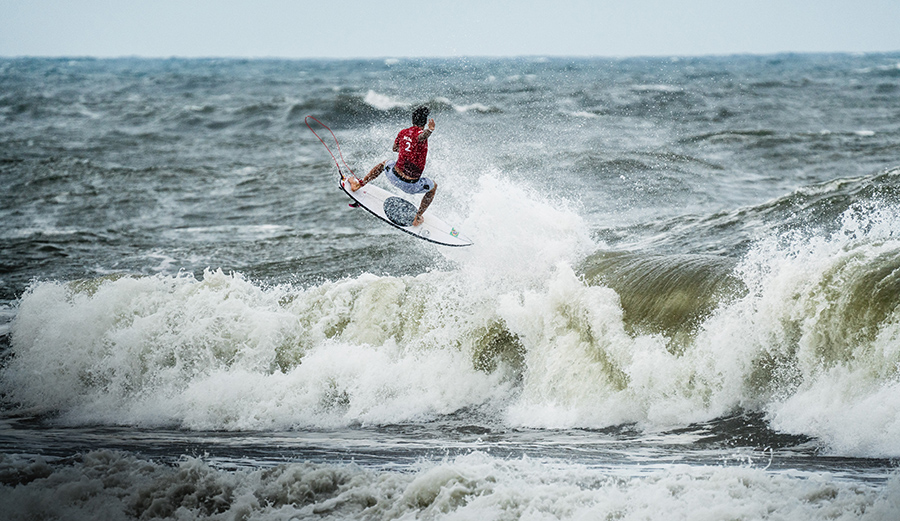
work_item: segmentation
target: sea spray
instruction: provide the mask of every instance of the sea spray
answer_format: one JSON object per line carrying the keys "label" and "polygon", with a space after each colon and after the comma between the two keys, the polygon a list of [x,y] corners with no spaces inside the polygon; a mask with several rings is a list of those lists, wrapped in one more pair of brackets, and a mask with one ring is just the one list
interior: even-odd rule
{"label": "sea spray", "polygon": [[488,285],[501,291],[520,291],[525,287],[540,287],[559,262],[574,265],[596,246],[590,236],[588,224],[580,217],[571,203],[555,200],[496,172],[477,177],[477,189],[470,193],[469,214],[462,226],[475,242],[473,247],[462,250],[444,250],[443,255],[459,263],[464,276],[472,286]]}

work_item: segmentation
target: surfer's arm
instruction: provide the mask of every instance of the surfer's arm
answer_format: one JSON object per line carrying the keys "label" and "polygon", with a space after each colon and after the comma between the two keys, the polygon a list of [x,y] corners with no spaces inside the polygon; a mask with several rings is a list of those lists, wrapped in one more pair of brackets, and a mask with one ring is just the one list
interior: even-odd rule
{"label": "surfer's arm", "polygon": [[[430,119],[427,127],[417,136],[417,141],[422,142],[426,141],[430,136],[433,132],[435,128],[435,124],[434,119]],[[396,142],[395,145],[396,147]]]}
{"label": "surfer's arm", "polygon": [[374,166],[364,178],[360,180],[355,177],[350,177],[349,182],[351,186],[351,190],[355,192],[356,191],[367,184],[372,180],[377,177],[383,172],[386,161],[384,161]]}

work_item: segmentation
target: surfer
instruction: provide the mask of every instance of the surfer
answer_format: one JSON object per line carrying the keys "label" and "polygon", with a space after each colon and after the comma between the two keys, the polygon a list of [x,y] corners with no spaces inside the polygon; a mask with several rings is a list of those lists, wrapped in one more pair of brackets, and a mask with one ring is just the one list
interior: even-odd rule
{"label": "surfer", "polygon": [[417,226],[423,222],[423,214],[431,203],[436,192],[436,183],[429,178],[422,175],[425,166],[428,149],[428,140],[435,128],[434,119],[428,119],[430,111],[427,107],[421,106],[412,111],[412,126],[400,131],[395,139],[393,146],[393,151],[398,153],[398,158],[394,160],[386,160],[374,166],[362,180],[349,176],[350,189],[354,192],[379,176],[382,172],[387,171],[389,180],[392,185],[409,194],[425,193],[412,225]]}

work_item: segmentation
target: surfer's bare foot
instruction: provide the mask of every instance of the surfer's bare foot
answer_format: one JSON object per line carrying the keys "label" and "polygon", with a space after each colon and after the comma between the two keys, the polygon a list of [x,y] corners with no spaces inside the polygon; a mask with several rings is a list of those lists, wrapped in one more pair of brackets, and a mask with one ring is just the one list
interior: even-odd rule
{"label": "surfer's bare foot", "polygon": [[350,185],[351,191],[356,192],[362,185],[358,179],[354,176],[351,176],[347,178]]}
{"label": "surfer's bare foot", "polygon": [[421,225],[424,221],[424,219],[422,215],[417,213],[412,224],[412,226],[417,226]]}

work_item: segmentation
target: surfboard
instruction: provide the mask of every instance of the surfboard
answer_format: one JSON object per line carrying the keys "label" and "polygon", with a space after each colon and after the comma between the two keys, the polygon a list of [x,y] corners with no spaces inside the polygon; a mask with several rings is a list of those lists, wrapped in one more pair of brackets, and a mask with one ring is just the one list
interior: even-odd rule
{"label": "surfboard", "polygon": [[329,127],[313,116],[309,115],[305,118],[306,125],[319,140],[330,154],[340,175],[339,187],[355,202],[350,206],[362,207],[385,222],[415,237],[437,244],[459,247],[473,245],[472,241],[460,233],[456,227],[450,225],[430,212],[426,213],[421,224],[417,226],[412,226],[418,207],[411,202],[374,185],[367,185],[354,192],[350,188],[349,179],[344,173],[330,146],[324,141],[310,124],[311,119],[327,130],[333,138],[342,162],[352,176],[352,171],[344,159],[337,138]]}
{"label": "surfboard", "polygon": [[342,177],[340,181],[340,187],[358,205],[385,222],[409,234],[426,241],[447,246],[459,247],[473,245],[472,241],[463,235],[457,227],[452,226],[430,212],[423,213],[423,223],[418,226],[412,226],[418,207],[409,201],[375,185],[367,184],[355,192],[351,190],[348,178]]}

